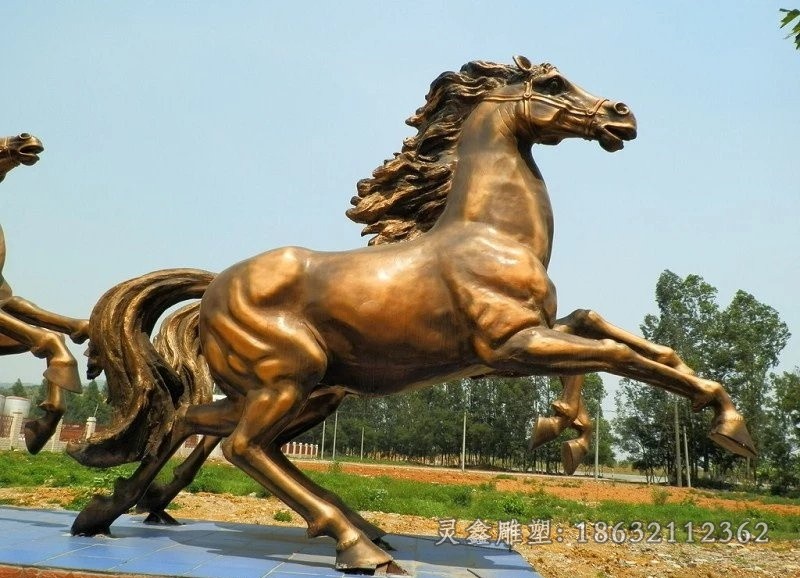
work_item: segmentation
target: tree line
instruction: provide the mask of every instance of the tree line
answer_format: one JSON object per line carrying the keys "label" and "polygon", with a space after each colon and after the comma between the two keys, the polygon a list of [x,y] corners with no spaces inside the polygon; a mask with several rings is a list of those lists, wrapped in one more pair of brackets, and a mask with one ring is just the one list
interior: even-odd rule
{"label": "tree line", "polygon": [[[465,440],[465,466],[495,469],[510,468],[531,471],[558,472],[561,461],[561,442],[577,435],[571,431],[564,432],[560,438],[536,450],[529,449],[531,431],[536,416],[552,414],[550,404],[561,393],[561,386],[557,379],[542,377],[508,378],[499,376],[454,381],[400,395],[377,398],[346,398],[335,415],[327,419],[324,450],[328,458],[332,458],[334,427],[336,431],[336,456],[362,456],[362,438],[365,458],[387,460],[409,460],[432,465],[459,466]],[[600,375],[589,374],[584,387],[588,410],[594,417],[605,393]],[[609,424],[601,414],[600,463],[607,466],[613,463],[612,441]],[[321,444],[323,426],[319,425],[299,437],[298,441]],[[586,464],[593,464],[594,454],[587,456]],[[466,418],[466,437],[463,432]]]}

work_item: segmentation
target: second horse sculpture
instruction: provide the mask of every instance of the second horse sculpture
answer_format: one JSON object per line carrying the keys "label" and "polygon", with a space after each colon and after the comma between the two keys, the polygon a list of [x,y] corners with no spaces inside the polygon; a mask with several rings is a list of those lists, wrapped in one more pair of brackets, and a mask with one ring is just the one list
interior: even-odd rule
{"label": "second horse sculpture", "polygon": [[[569,136],[595,140],[607,151],[616,151],[637,134],[634,116],[625,104],[593,96],[567,80],[550,64],[535,65],[518,56],[513,66],[477,61],[434,80],[424,106],[408,121],[419,132],[405,142],[402,151],[361,184],[349,217],[368,225],[364,232],[377,234],[370,247],[346,252],[319,253],[299,248],[277,249],[240,262],[218,275],[186,268],[152,273],[116,286],[104,295],[91,316],[91,371],[105,371],[118,419],[111,429],[69,450],[82,464],[106,466],[129,461],[142,461],[130,479],[117,481],[112,497],[95,497],[74,521],[73,534],[106,533],[115,519],[140,501],[160,469],[189,434],[227,437],[222,446],[226,457],[307,520],[309,535],[335,538],[338,568],[372,569],[391,563],[391,556],[379,546],[383,533],[303,474],[282,455],[279,444],[324,420],[348,395],[381,396],[460,377],[497,374],[566,376],[572,393],[565,397],[563,414],[577,418],[580,406],[575,376],[601,370],[647,383],[687,397],[696,411],[710,405],[716,415],[710,437],[732,452],[751,457],[755,451],[743,419],[720,384],[698,377],[671,351],[613,326],[591,311],[581,310],[558,320],[554,287],[547,274],[553,238],[553,217],[547,189],[530,151],[533,144],[556,144]],[[148,339],[160,314],[176,302],[201,297],[200,304],[181,311],[164,358]],[[211,378],[228,398],[204,404]]]}
{"label": "second horse sculpture", "polygon": [[[68,391],[80,392],[81,386],[76,361],[65,345],[64,338],[60,333],[67,333],[77,344],[87,339],[88,321],[70,318],[44,310],[27,300],[13,294],[10,286],[3,276],[6,253],[4,233],[0,227],[0,355],[14,354],[29,351],[38,357],[46,359],[47,367],[44,376],[47,383],[47,398],[39,405],[45,412],[41,418],[27,422],[25,426],[25,441],[30,453],[37,453],[53,434],[65,410],[62,388]],[[0,138],[0,182],[8,172],[21,164],[31,166],[39,160],[38,155],[45,149],[39,139],[27,133],[16,136]]]}

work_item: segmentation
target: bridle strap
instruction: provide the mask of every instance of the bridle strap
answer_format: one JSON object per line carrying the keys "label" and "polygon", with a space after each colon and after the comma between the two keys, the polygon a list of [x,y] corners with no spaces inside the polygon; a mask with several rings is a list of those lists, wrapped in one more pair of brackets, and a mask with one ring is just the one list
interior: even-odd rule
{"label": "bridle strap", "polygon": [[575,109],[558,100],[533,92],[532,80],[525,81],[525,91],[520,95],[491,95],[483,98],[484,101],[495,102],[517,102],[522,101],[526,103],[533,101],[537,101],[562,111],[565,111],[573,115],[586,117],[586,127],[585,134],[588,139],[596,121],[596,116],[600,109],[609,99],[603,98],[599,98],[590,109]]}

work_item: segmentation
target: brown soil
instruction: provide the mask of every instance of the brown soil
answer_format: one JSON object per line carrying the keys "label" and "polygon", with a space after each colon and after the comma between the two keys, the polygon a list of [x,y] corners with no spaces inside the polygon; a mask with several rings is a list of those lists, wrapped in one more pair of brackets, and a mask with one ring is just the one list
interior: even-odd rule
{"label": "brown soil", "polygon": [[[576,528],[564,528],[560,541],[536,545],[516,545],[516,549],[546,578],[740,578],[763,577],[800,578],[800,540],[771,542],[763,544],[700,544],[675,543],[645,544],[579,543]],[[445,470],[342,464],[345,472],[371,476],[382,475],[431,483],[479,484],[493,481],[499,490],[522,492],[542,491],[559,497],[587,502],[613,500],[652,504],[654,487],[638,484],[599,482],[577,478],[538,476],[520,476],[513,479],[497,479],[493,473],[454,472]],[[278,511],[289,511],[276,499],[222,495],[182,493],[176,500],[177,509],[172,512],[177,517],[278,525],[303,525],[302,519],[292,512],[292,522],[279,522],[273,518]],[[800,515],[800,506],[771,505],[743,500],[737,501],[715,497],[712,492],[665,487],[670,502],[691,501],[704,507],[734,510],[751,507],[780,513]],[[0,488],[0,501],[23,506],[52,508],[70,501],[78,492],[65,488]],[[440,527],[435,519],[367,511],[364,516],[390,533],[436,535]],[[469,520],[459,521],[456,538],[464,538]],[[327,464],[303,463],[304,469],[326,469]]]}

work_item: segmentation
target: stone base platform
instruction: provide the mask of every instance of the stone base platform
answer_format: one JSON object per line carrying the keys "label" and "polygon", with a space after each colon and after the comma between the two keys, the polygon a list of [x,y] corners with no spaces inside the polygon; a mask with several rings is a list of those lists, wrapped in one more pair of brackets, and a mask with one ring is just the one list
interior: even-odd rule
{"label": "stone base platform", "polygon": [[[73,578],[108,575],[121,576],[184,576],[198,578],[340,578],[353,575],[334,570],[334,542],[326,538],[307,539],[303,528],[195,521],[172,527],[144,525],[140,516],[122,516],[112,527],[113,537],[74,537],[68,533],[76,512],[0,507],[0,578],[22,577]],[[412,578],[541,578],[518,553],[502,548],[443,544],[436,547],[434,538],[390,534],[386,539],[395,549],[392,553],[398,565]]]}

